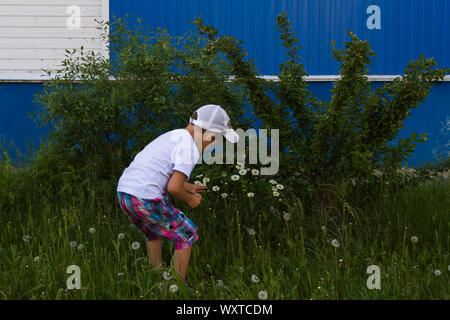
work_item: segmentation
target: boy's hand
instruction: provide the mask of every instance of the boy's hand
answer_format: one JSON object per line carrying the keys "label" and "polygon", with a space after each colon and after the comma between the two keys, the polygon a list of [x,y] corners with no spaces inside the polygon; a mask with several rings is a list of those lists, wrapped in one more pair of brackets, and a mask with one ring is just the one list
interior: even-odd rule
{"label": "boy's hand", "polygon": [[188,204],[191,208],[195,208],[200,205],[202,199],[201,195],[197,193],[191,197],[191,199],[188,203]]}
{"label": "boy's hand", "polygon": [[[183,202],[187,204],[192,208],[196,207],[200,204],[201,200],[201,196],[198,192],[203,192],[205,188],[200,186],[190,184],[185,181],[187,177],[184,173],[175,170],[172,175],[168,182],[167,190],[174,198]],[[196,191],[191,193],[187,191],[187,188],[192,188],[189,190]],[[189,187],[189,185],[195,186],[196,188]]]}
{"label": "boy's hand", "polygon": [[192,194],[198,194],[203,192],[206,191],[207,187],[206,186],[202,186],[190,183],[185,181],[183,185],[186,191]]}

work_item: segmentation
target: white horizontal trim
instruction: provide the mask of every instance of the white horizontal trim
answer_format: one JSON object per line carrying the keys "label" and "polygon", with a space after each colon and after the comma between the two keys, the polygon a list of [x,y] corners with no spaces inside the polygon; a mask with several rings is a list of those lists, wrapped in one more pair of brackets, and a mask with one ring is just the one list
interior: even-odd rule
{"label": "white horizontal trim", "polygon": [[[0,72],[0,82],[42,82],[46,80],[51,80],[47,75],[41,76],[43,74],[36,72]],[[340,75],[313,75],[311,76],[306,76],[305,79],[308,82],[334,82],[340,79]],[[368,75],[367,77],[369,81],[375,82],[376,81],[383,81],[388,82],[392,81],[396,78],[402,75]],[[273,81],[279,81],[279,77],[275,76],[264,75],[259,77],[261,78]],[[446,76],[444,79],[444,83],[450,81],[450,76]],[[110,77],[111,80],[114,80],[114,77]],[[234,77],[230,77],[231,79]]]}
{"label": "white horizontal trim", "polygon": [[[46,80],[51,80],[47,75],[42,76],[42,74],[37,72],[0,72],[0,82],[28,82],[42,82]],[[307,82],[334,82],[340,79],[340,75],[316,75],[314,76],[309,76],[305,77]],[[369,81],[385,81],[387,82],[392,81],[396,78],[401,77],[401,75],[368,75],[367,77]],[[263,76],[258,76],[261,78],[272,81],[280,81],[278,76],[269,76],[265,75]],[[446,76],[444,79],[445,82],[450,81],[450,76]],[[235,79],[231,75],[230,80]],[[111,80],[114,80],[114,77],[111,77]]]}

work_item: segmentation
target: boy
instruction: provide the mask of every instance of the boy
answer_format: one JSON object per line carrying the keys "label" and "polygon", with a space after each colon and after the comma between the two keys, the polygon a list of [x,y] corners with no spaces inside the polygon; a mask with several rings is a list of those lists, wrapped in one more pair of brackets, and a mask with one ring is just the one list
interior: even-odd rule
{"label": "boy", "polygon": [[215,139],[215,133],[219,133],[232,143],[236,143],[240,136],[231,128],[229,115],[219,106],[210,104],[203,106],[193,113],[186,128],[169,131],[155,139],[136,155],[130,166],[125,169],[119,181],[117,189],[119,202],[122,209],[133,222],[145,235],[150,261],[155,269],[160,269],[162,264],[161,243],[161,237],[171,241],[175,244],[174,268],[181,280],[188,284],[185,280],[192,246],[198,239],[197,226],[182,212],[174,207],[168,200],[168,194],[194,208],[200,205],[202,199],[200,194],[207,188],[186,182],[199,158],[201,153],[213,144]]}

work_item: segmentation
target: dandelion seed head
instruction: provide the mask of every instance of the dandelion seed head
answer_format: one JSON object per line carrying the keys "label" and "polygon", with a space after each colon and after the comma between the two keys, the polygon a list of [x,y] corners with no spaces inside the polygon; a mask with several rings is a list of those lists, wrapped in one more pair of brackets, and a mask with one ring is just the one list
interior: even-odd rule
{"label": "dandelion seed head", "polygon": [[121,277],[125,274],[120,272],[119,272],[118,275],[118,277]]}
{"label": "dandelion seed head", "polygon": [[412,236],[410,240],[411,240],[412,243],[417,243],[419,239],[418,238],[417,236]]}
{"label": "dandelion seed head", "polygon": [[259,283],[260,281],[259,277],[255,274],[252,274],[251,277],[251,281],[254,283]]}
{"label": "dandelion seed head", "polygon": [[92,227],[89,229],[89,231],[92,235],[93,234],[96,232],[96,229]]}
{"label": "dandelion seed head", "polygon": [[322,226],[321,229],[324,233],[327,229],[326,226]]}
{"label": "dandelion seed head", "polygon": [[259,292],[258,295],[259,299],[262,300],[266,300],[268,296],[267,291],[265,290],[263,290]]}
{"label": "dandelion seed head", "polygon": [[140,247],[140,243],[138,242],[133,242],[131,246],[133,250],[138,250]]}
{"label": "dandelion seed head", "polygon": [[70,240],[69,245],[71,248],[75,248],[77,246],[77,242],[75,241],[71,241]]}
{"label": "dandelion seed head", "polygon": [[254,229],[250,228],[248,229],[248,233],[250,236],[254,236],[256,233]]}
{"label": "dandelion seed head", "polygon": [[221,287],[224,285],[223,281],[221,280],[217,280],[217,282],[216,286]]}
{"label": "dandelion seed head", "polygon": [[227,173],[226,172],[222,172],[222,177],[226,177],[227,175]]}
{"label": "dandelion seed head", "polygon": [[332,245],[336,248],[338,248],[340,246],[340,242],[336,239],[333,239],[331,242]]}
{"label": "dandelion seed head", "polygon": [[437,270],[434,271],[434,275],[436,276],[440,276],[441,275],[441,271],[437,269]]}
{"label": "dandelion seed head", "polygon": [[163,273],[163,276],[164,280],[169,280],[171,278],[169,273],[166,269]]}
{"label": "dandelion seed head", "polygon": [[179,290],[178,286],[175,284],[174,284],[170,286],[170,292],[175,293]]}
{"label": "dandelion seed head", "polygon": [[123,233],[119,233],[118,235],[118,239],[121,240],[125,238],[125,234]]}
{"label": "dandelion seed head", "polygon": [[83,244],[79,244],[77,248],[79,250],[80,250],[84,249],[84,245]]}
{"label": "dandelion seed head", "polygon": [[35,256],[37,257],[34,257],[33,261],[37,263],[38,261],[39,263],[39,256]]}
{"label": "dandelion seed head", "polygon": [[287,212],[286,211],[283,215],[284,220],[289,221],[291,219],[291,215]]}

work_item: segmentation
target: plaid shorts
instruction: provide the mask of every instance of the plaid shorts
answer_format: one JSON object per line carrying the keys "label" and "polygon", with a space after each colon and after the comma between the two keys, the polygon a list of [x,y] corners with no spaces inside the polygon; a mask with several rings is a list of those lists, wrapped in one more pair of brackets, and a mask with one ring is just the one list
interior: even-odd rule
{"label": "plaid shorts", "polygon": [[162,237],[170,241],[174,244],[176,250],[181,250],[192,246],[198,239],[197,231],[198,227],[182,212],[174,207],[169,201],[167,195],[153,199],[144,199],[122,192],[118,192],[118,199],[121,208],[144,235],[147,241],[154,240]]}

